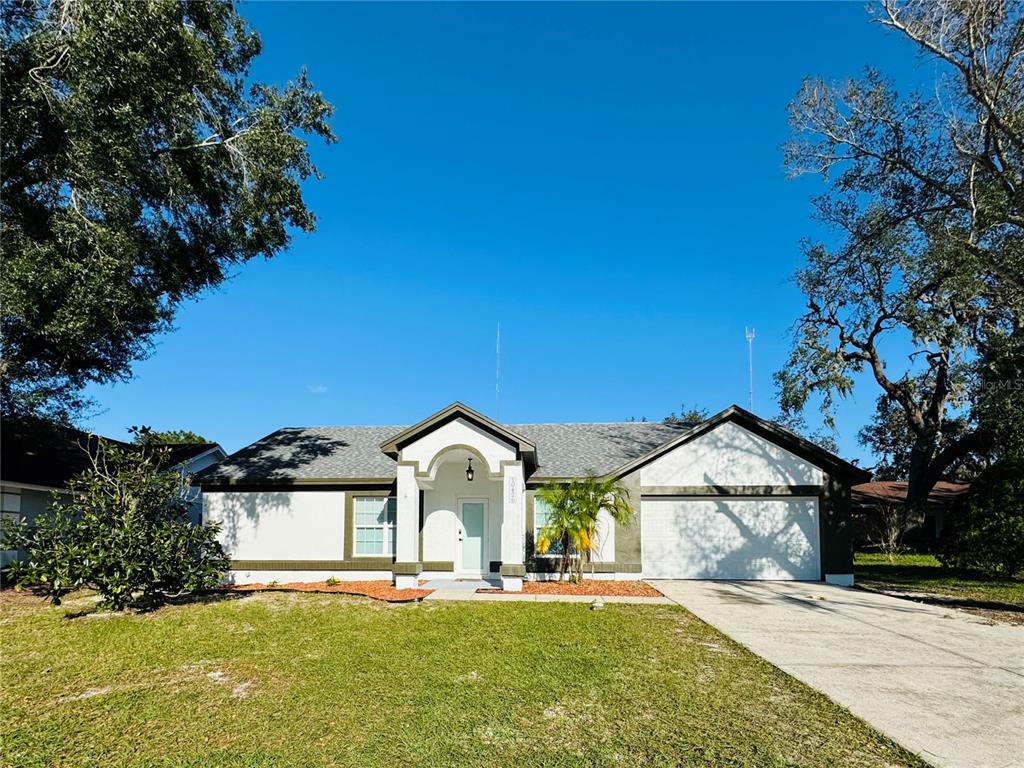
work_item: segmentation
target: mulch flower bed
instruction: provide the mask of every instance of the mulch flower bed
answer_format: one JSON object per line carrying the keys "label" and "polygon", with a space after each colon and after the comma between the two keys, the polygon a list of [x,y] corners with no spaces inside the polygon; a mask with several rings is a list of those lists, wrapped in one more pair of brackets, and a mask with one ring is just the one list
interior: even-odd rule
{"label": "mulch flower bed", "polygon": [[383,601],[397,603],[413,602],[421,600],[431,594],[433,590],[425,589],[396,589],[389,581],[342,581],[330,585],[325,582],[300,582],[276,584],[267,584],[259,583],[240,585],[231,585],[225,588],[230,591],[243,592],[283,591],[325,593],[338,593],[364,596]]}
{"label": "mulch flower bed", "polygon": [[[529,594],[570,595],[603,597],[616,596],[643,597],[662,597],[661,593],[649,584],[636,580],[585,580],[580,583],[549,581],[524,581],[522,593]],[[503,593],[502,589],[478,589],[482,593]]]}

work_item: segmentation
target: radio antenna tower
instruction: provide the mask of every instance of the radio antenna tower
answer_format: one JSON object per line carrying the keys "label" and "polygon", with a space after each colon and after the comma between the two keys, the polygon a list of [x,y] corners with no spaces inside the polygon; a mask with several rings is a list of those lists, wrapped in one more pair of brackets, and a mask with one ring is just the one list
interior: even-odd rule
{"label": "radio antenna tower", "polygon": [[496,382],[495,386],[496,400],[496,409],[495,418],[500,421],[501,368],[500,359],[501,350],[500,327],[500,320],[497,324],[496,343]]}
{"label": "radio antenna tower", "polygon": [[753,364],[752,349],[756,331],[754,328],[745,328],[745,336],[748,343],[748,359],[749,381],[749,407],[752,412],[753,410]]}

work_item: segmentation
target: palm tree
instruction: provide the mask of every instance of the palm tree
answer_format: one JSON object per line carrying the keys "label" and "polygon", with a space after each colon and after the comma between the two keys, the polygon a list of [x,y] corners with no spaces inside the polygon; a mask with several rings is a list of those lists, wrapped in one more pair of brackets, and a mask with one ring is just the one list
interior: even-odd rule
{"label": "palm tree", "polygon": [[559,581],[563,580],[567,570],[571,571],[575,559],[575,580],[581,580],[584,562],[591,562],[593,550],[598,546],[598,515],[602,509],[606,510],[613,521],[622,525],[630,525],[634,514],[629,502],[629,491],[614,478],[602,478],[589,472],[585,478],[573,480],[565,484],[551,483],[539,490],[537,495],[549,508],[548,521],[540,532],[536,544],[537,551],[544,555],[556,541],[560,546]]}

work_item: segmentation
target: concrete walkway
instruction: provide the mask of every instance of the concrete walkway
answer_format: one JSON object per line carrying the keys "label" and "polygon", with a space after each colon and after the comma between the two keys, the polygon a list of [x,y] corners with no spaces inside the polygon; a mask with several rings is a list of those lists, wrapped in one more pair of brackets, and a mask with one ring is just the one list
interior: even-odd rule
{"label": "concrete walkway", "polygon": [[[483,588],[494,588],[501,586],[484,581],[448,580],[437,579],[426,583],[422,588],[435,590],[423,600],[450,601],[519,602],[551,602],[592,603],[599,598],[593,596],[513,593],[480,593],[475,590]],[[670,605],[674,602],[666,597],[606,596],[600,598],[605,604],[616,603],[658,605]]]}
{"label": "concrete walkway", "polygon": [[987,624],[968,614],[859,590],[814,583],[658,581],[652,583],[672,599],[779,668],[823,693],[924,759],[943,768],[1024,768],[1024,627]]}

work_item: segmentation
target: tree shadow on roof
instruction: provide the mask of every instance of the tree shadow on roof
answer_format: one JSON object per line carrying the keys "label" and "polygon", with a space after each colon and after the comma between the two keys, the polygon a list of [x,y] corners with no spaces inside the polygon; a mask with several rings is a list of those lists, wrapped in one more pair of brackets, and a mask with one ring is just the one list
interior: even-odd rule
{"label": "tree shadow on roof", "polygon": [[197,474],[198,482],[209,483],[221,481],[235,483],[240,482],[287,481],[293,479],[302,469],[318,459],[330,455],[350,445],[347,441],[317,433],[307,429],[287,428],[273,433],[229,456],[222,461]]}

